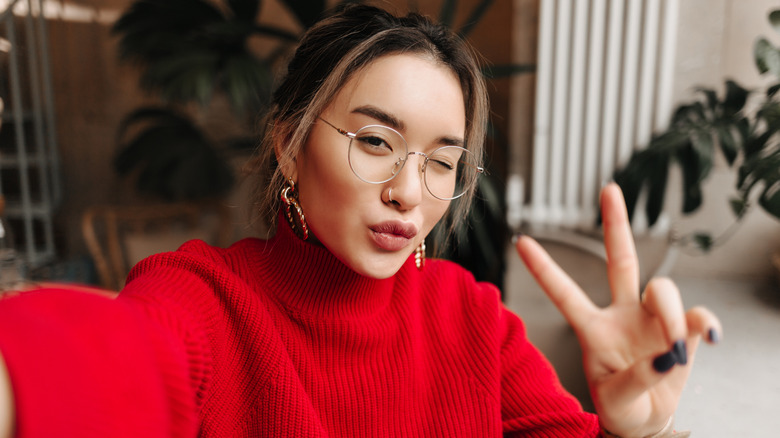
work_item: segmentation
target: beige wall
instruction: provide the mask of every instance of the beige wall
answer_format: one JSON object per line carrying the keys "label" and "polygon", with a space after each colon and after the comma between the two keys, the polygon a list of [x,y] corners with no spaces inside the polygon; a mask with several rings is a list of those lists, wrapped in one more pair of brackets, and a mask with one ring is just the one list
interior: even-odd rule
{"label": "beige wall", "polygon": [[[765,36],[775,43],[780,43],[780,36],[774,32],[767,20],[768,12],[780,6],[775,0],[681,0],[681,5],[674,95],[682,102],[692,99],[696,86],[715,87],[720,90],[725,79],[731,78],[748,88],[755,88],[766,82],[760,78],[754,65],[752,50],[754,41],[760,36]],[[736,277],[773,275],[769,255],[780,248],[780,222],[759,208],[755,208],[727,243],[706,255],[680,254],[672,274]],[[734,191],[735,173],[721,161],[706,184],[704,206],[694,215],[676,220],[675,227],[681,232],[704,229],[719,233],[734,222],[726,200]],[[673,212],[679,209],[678,185],[671,187],[668,211]]]}

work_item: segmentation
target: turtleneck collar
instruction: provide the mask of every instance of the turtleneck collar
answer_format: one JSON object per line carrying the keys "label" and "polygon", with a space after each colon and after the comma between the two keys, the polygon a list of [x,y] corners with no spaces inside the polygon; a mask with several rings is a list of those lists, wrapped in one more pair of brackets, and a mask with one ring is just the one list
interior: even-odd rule
{"label": "turtleneck collar", "polygon": [[[360,318],[369,316],[386,307],[390,300],[397,274],[387,279],[378,280],[358,274],[343,263],[324,247],[304,241],[297,237],[284,219],[280,215],[275,236],[269,240],[261,242],[261,258],[258,272],[261,277],[261,283],[272,293],[274,298],[290,311],[306,314],[315,314],[322,317],[345,318]],[[410,263],[414,263],[412,255],[406,262],[402,270]]]}

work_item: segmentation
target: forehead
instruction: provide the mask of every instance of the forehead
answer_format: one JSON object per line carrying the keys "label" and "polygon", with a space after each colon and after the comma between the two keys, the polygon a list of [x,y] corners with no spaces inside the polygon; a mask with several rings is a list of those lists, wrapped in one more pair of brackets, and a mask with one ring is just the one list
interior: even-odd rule
{"label": "forehead", "polygon": [[464,99],[459,79],[450,67],[425,55],[411,54],[393,54],[381,57],[368,64],[351,77],[336,94],[326,111],[350,112],[355,108],[367,105],[376,106],[396,116],[405,124],[413,122],[426,122],[463,135],[465,128],[465,110]]}

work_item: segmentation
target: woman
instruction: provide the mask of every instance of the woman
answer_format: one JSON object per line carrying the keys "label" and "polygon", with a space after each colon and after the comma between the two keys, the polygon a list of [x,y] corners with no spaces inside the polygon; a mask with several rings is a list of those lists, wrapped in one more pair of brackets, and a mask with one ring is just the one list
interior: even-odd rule
{"label": "woman", "polygon": [[416,15],[399,19],[372,7],[351,6],[316,25],[304,38],[276,95],[263,164],[272,176],[260,193],[259,208],[277,228],[271,240],[246,239],[224,250],[191,241],[175,252],[154,256],[137,265],[116,300],[61,291],[30,292],[0,304],[0,346],[7,368],[5,407],[18,436],[411,436],[624,436],[672,436],[670,423],[700,337],[707,332],[713,342],[721,331],[717,319],[703,308],[684,313],[677,289],[667,279],[651,282],[640,304],[636,258],[621,196],[614,184],[606,187],[602,196],[609,276],[614,303],[598,310],[530,238],[518,238],[517,251],[580,336],[598,416],[583,412],[574,398],[563,390],[549,364],[527,341],[521,321],[503,307],[494,286],[475,282],[471,275],[450,262],[424,259],[425,237],[446,214],[461,218],[479,173],[487,109],[485,92],[474,57],[454,35]]}

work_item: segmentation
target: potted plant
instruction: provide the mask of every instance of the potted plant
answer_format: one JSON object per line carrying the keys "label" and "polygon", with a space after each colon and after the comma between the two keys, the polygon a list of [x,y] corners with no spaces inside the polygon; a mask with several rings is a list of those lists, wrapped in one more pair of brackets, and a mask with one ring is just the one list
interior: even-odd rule
{"label": "potted plant", "polygon": [[[115,162],[119,174],[135,174],[138,190],[169,200],[190,199],[224,194],[232,185],[233,177],[225,160],[225,149],[209,138],[187,115],[187,105],[205,110],[217,93],[224,96],[237,116],[251,124],[268,108],[275,69],[299,38],[299,34],[274,26],[257,24],[260,0],[227,0],[217,3],[207,0],[136,0],[114,25],[113,31],[119,38],[120,59],[138,64],[141,71],[140,85],[143,89],[160,97],[167,106],[141,108],[128,116],[119,128],[120,151]],[[480,180],[476,205],[470,216],[456,232],[457,236],[440,249],[439,255],[454,260],[472,270],[479,279],[501,284],[503,277],[503,247],[507,233],[500,184],[486,176]],[[445,0],[438,12],[438,20],[466,38],[493,4],[493,0],[481,0],[473,7],[459,28],[455,23],[458,1]],[[297,20],[302,32],[320,19],[327,9],[324,1],[303,2],[294,0],[284,0],[283,4]],[[483,72],[488,79],[533,71],[534,65],[487,65]],[[262,36],[271,48],[259,54],[249,42]],[[238,139],[231,143],[255,146],[254,140]]]}
{"label": "potted plant", "polygon": [[[735,218],[734,225],[715,237],[708,232],[698,232],[673,238],[672,244],[707,251],[723,243],[732,233],[755,203],[773,217],[780,219],[780,92],[780,50],[762,37],[755,42],[754,52],[756,65],[760,74],[771,79],[771,85],[759,90],[749,90],[732,80],[725,81],[725,93],[721,96],[713,89],[699,88],[699,100],[678,106],[667,130],[654,136],[647,148],[634,152],[625,166],[615,172],[614,178],[624,192],[629,213],[633,215],[641,191],[646,190],[647,196],[644,212],[651,227],[658,219],[664,204],[669,170],[672,165],[678,165],[682,174],[682,214],[694,213],[702,204],[703,196],[702,186],[713,167],[715,156],[719,150],[727,165],[736,172],[734,192],[728,201]],[[776,31],[780,32],[780,9],[769,13],[769,20]]]}
{"label": "potted plant", "polygon": [[[138,190],[170,201],[191,200],[224,195],[231,187],[234,179],[228,157],[232,145],[254,146],[254,140],[238,137],[220,144],[209,138],[197,124],[191,121],[191,114],[197,111],[206,112],[216,94],[224,97],[235,116],[249,127],[267,104],[271,91],[274,63],[299,39],[296,34],[280,28],[257,23],[260,2],[256,0],[227,0],[218,4],[205,0],[136,0],[114,24],[112,31],[119,36],[119,60],[136,64],[141,72],[140,85],[142,89],[160,98],[162,105],[140,108],[126,117],[118,131],[119,152],[114,165],[121,175],[135,174]],[[325,7],[317,2],[304,6],[295,2],[288,2],[290,10],[304,23],[313,22]],[[257,37],[270,38],[276,44],[269,54],[260,54],[251,43]]]}

